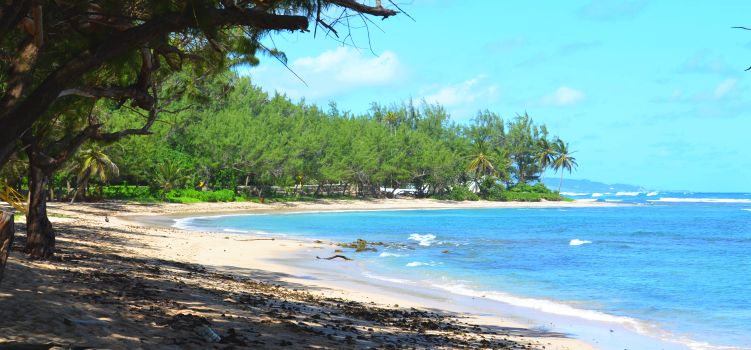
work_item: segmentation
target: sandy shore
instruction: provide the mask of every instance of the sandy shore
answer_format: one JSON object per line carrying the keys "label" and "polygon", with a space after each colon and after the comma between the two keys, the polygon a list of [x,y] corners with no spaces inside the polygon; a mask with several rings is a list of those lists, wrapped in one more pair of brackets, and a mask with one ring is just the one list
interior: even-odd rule
{"label": "sandy shore", "polygon": [[[222,233],[192,232],[166,227],[162,217],[227,212],[414,209],[516,207],[526,208],[607,206],[613,204],[570,202],[508,203],[490,202],[450,202],[408,199],[404,200],[336,201],[266,204],[244,203],[159,204],[145,205],[115,202],[94,204],[50,204],[51,212],[64,217],[55,218],[59,239],[59,262],[30,262],[17,253],[12,255],[0,292],[0,343],[83,345],[101,348],[474,348],[596,349],[594,345],[559,332],[553,322],[568,322],[564,319],[553,319],[550,327],[540,327],[517,315],[504,315],[504,309],[488,312],[488,301],[455,296],[356,277],[357,262],[315,259],[335,254],[337,247],[330,242],[295,240]],[[207,343],[205,325],[223,338],[222,343]],[[23,224],[19,224],[19,236],[23,236]]]}

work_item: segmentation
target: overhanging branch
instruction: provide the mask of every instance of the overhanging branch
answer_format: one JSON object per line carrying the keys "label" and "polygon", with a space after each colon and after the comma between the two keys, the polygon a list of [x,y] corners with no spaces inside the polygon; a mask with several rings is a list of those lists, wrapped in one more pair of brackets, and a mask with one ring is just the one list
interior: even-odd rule
{"label": "overhanging branch", "polygon": [[[100,66],[105,62],[145,45],[152,40],[165,34],[197,26],[195,19],[182,13],[170,12],[153,18],[138,26],[114,34],[104,42],[91,50],[86,50],[47,76],[29,95],[3,103],[0,121],[4,126],[0,131],[0,164],[4,163],[13,148],[12,143],[17,139],[41,116],[66,88],[70,82],[75,81],[84,74]],[[280,15],[268,13],[254,9],[226,8],[228,9],[210,9],[206,11],[213,11],[212,24],[221,27],[231,25],[249,26],[264,30],[305,30],[308,26],[307,17],[295,15]],[[13,104],[17,108],[6,108]]]}
{"label": "overhanging branch", "polygon": [[369,6],[365,5],[353,0],[327,0],[327,2],[349,9],[362,13],[385,18],[396,15],[399,12],[379,6],[377,7]]}

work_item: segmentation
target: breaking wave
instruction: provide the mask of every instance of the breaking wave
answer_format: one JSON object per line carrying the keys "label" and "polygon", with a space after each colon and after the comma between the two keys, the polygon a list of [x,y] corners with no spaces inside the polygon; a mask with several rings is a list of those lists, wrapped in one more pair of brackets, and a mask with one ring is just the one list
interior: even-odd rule
{"label": "breaking wave", "polygon": [[559,194],[566,196],[585,196],[589,194],[589,193],[570,192],[569,192],[562,192]]}
{"label": "breaking wave", "polygon": [[409,239],[412,240],[417,241],[420,246],[429,246],[433,243],[435,242],[436,236],[432,234],[420,234],[414,233],[409,235]]}
{"label": "breaking wave", "polygon": [[572,239],[569,243],[570,246],[577,246],[587,244],[593,243],[592,242],[588,240]]}
{"label": "breaking wave", "polygon": [[629,192],[623,191],[625,192],[616,192],[615,196],[636,196],[640,194],[642,192]]}

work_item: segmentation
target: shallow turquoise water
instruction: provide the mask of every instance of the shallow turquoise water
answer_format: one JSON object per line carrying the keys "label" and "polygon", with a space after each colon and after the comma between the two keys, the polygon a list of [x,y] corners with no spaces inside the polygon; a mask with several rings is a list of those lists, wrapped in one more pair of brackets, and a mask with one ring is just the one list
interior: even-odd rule
{"label": "shallow turquoise water", "polygon": [[733,203],[679,203],[647,202],[647,197],[632,196],[627,200],[644,204],[610,208],[415,210],[228,216],[182,220],[181,225],[202,230],[259,232],[350,242],[358,238],[400,244],[374,253],[358,253],[358,259],[367,261],[370,270],[391,278],[426,281],[453,290],[497,291],[531,298],[546,299],[573,305],[579,309],[597,310],[610,315],[631,317],[658,326],[675,334],[716,344],[751,348],[751,202],[746,194],[732,195]]}

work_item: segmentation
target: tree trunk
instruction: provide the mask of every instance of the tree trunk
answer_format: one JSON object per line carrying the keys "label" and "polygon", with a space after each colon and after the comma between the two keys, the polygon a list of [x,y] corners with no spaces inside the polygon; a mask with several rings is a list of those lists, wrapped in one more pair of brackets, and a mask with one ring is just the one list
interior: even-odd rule
{"label": "tree trunk", "polygon": [[558,189],[558,190],[559,195],[561,190],[563,178],[563,172],[561,169],[561,175],[559,184]]}
{"label": "tree trunk", "polygon": [[71,205],[75,200],[79,200],[85,202],[87,199],[86,193],[88,189],[89,175],[87,171],[87,175],[78,182],[74,193],[71,199]]}
{"label": "tree trunk", "polygon": [[40,259],[46,259],[53,256],[55,247],[55,234],[51,224],[48,218],[46,207],[47,201],[47,184],[51,175],[30,161],[29,170],[29,206],[27,216],[27,242],[24,251],[29,254],[31,258]]}
{"label": "tree trunk", "polygon": [[321,182],[319,182],[314,194],[314,196],[318,197],[320,194],[320,192],[323,187],[323,183]]}
{"label": "tree trunk", "polygon": [[88,193],[89,181],[89,177],[88,175],[83,179],[82,186],[82,192],[80,193],[82,196],[82,201],[88,201]]}
{"label": "tree trunk", "polygon": [[13,244],[15,230],[14,229],[14,217],[12,213],[8,212],[0,212],[0,283],[2,282],[5,266]]}

